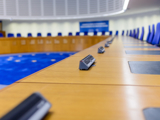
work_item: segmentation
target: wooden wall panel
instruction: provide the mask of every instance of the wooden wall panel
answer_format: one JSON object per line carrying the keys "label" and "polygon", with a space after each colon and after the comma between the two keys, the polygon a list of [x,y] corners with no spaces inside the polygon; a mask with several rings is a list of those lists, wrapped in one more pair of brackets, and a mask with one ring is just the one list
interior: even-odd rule
{"label": "wooden wall panel", "polygon": [[63,52],[72,51],[80,51],[96,44],[101,41],[106,39],[107,38],[111,36],[69,36],[63,37],[59,36],[57,37],[33,37],[23,38],[25,37],[17,38],[0,38],[0,54],[15,53],[19,53],[36,52],[51,52],[58,51],[56,52],[65,51]]}

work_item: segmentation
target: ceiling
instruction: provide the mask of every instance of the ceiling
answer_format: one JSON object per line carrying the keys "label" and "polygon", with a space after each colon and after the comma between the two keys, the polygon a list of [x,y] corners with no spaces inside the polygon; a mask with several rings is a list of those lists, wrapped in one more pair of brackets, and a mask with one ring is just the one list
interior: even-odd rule
{"label": "ceiling", "polygon": [[[160,11],[160,0],[130,0],[128,6],[128,8],[124,13],[123,10],[125,0],[0,0],[0,17],[1,19],[12,20],[76,20],[99,20],[108,19],[114,17],[120,17],[135,14],[143,13],[153,11]],[[122,13],[120,14],[116,14],[118,13]],[[115,15],[112,14],[116,13]]]}

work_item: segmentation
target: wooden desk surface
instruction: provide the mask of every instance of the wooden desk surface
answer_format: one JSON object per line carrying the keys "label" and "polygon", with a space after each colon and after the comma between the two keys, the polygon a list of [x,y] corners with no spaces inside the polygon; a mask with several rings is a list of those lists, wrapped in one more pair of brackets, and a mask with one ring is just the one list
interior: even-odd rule
{"label": "wooden desk surface", "polygon": [[[121,39],[131,41],[131,42],[138,41],[128,37],[119,37],[114,40],[112,44],[109,48],[105,48],[106,52],[103,54],[97,54],[98,47],[103,46],[106,40],[99,43],[72,56],[55,64],[50,66],[7,87],[1,90],[0,91],[0,116],[4,115],[8,111],[18,104],[32,93],[37,91],[41,93],[52,103],[52,107],[49,113],[46,118],[48,120],[83,120],[144,120],[144,117],[142,111],[144,108],[151,107],[160,107],[160,75],[153,75],[133,74],[131,73],[128,65],[128,61],[159,61],[160,57],[159,55],[129,55],[125,54],[126,49]],[[89,54],[92,54],[96,59],[96,66],[92,67],[89,71],[81,71],[78,69],[79,65],[79,61],[83,58]],[[143,49],[146,50],[151,50],[149,49]]]}
{"label": "wooden desk surface", "polygon": [[[125,54],[125,49],[123,48],[122,41],[117,39],[116,38],[110,47],[111,48],[106,48],[106,52],[103,54],[97,54],[97,51],[98,47],[102,46],[107,41],[104,41],[100,43],[78,53],[60,62],[42,70],[36,73],[17,82],[25,82],[49,83],[69,83],[90,84],[107,84],[126,85],[153,85],[155,86],[160,85],[160,80],[159,82],[160,77],[159,75],[155,75],[135,74],[131,73],[128,63],[128,61],[159,61],[160,57],[160,56],[154,55],[129,55]],[[96,60],[96,63],[94,67],[93,67],[87,71],[83,71],[79,70],[79,61],[87,55],[90,54],[94,56]]]}
{"label": "wooden desk surface", "polygon": [[142,109],[149,107],[160,107],[160,87],[150,87],[134,86],[130,86],[98,85],[91,85],[69,84],[57,84],[25,83],[18,83],[14,85],[5,89],[4,91],[0,92],[0,117],[32,93],[37,91],[41,93],[52,103],[52,107],[49,114],[46,119],[61,120],[144,120]]}

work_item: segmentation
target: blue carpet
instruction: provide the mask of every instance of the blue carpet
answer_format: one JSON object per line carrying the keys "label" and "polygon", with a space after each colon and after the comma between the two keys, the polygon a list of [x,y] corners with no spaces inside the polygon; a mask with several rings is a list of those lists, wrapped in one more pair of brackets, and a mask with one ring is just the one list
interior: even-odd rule
{"label": "blue carpet", "polygon": [[0,55],[0,84],[3,85],[9,85],[27,76],[44,68],[60,61],[70,56],[71,55],[75,54],[75,52],[57,52],[59,53],[53,52],[55,53],[51,52],[53,53],[38,53],[20,54]]}

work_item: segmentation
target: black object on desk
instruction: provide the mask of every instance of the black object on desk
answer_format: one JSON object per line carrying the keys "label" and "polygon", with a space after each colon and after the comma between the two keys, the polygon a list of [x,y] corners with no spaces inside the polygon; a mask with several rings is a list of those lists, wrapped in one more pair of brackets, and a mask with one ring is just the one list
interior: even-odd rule
{"label": "black object on desk", "polygon": [[84,59],[83,58],[80,62],[79,67],[80,70],[88,70],[92,65],[95,61],[96,59],[91,55],[86,56]]}
{"label": "black object on desk", "polygon": [[143,110],[144,115],[146,120],[160,120],[160,108],[147,108]]}
{"label": "black object on desk", "polygon": [[21,103],[17,106],[4,116],[0,119],[1,120],[41,120],[47,113],[51,106],[51,104],[39,93],[33,93],[32,95],[27,98]]}
{"label": "black object on desk", "polygon": [[102,46],[98,48],[98,53],[104,53],[105,51],[105,50]]}

